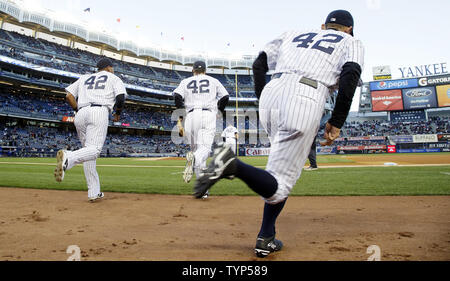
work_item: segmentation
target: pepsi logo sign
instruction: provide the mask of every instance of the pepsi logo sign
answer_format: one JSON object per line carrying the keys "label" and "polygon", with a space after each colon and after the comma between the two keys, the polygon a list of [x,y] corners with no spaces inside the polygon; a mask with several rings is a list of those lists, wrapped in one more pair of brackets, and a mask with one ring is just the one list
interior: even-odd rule
{"label": "pepsi logo sign", "polygon": [[373,91],[383,90],[396,89],[410,88],[414,88],[418,86],[418,79],[405,79],[403,80],[391,80],[383,81],[371,82],[370,85],[370,90]]}

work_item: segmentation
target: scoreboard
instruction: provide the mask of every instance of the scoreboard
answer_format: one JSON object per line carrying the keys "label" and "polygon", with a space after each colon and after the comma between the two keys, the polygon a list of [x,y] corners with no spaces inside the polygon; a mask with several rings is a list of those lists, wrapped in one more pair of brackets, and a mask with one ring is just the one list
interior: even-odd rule
{"label": "scoreboard", "polygon": [[378,81],[370,82],[369,86],[371,97],[372,107],[372,111],[376,112],[385,111],[397,111],[414,110],[444,107],[450,107],[450,74],[446,75],[434,76],[427,77],[408,79]]}

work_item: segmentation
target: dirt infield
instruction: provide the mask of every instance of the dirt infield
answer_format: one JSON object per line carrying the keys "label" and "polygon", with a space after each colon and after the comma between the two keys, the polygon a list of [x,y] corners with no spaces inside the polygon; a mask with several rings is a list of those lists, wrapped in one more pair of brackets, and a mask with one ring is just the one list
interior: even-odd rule
{"label": "dirt infield", "polygon": [[[207,200],[195,200],[189,196],[106,193],[105,199],[96,203],[87,203],[87,192],[40,190],[12,188],[0,188],[0,260],[66,260],[70,255],[65,252],[70,245],[77,245],[81,250],[81,260],[149,260],[153,261],[178,260],[210,260],[239,261],[258,260],[252,252],[261,221],[263,201],[257,196],[238,197],[228,196],[220,197],[214,196]],[[377,245],[381,251],[381,260],[450,260],[450,196],[396,196],[356,197],[290,197],[278,221],[277,236],[286,244],[282,252],[271,255],[268,259],[278,261],[301,260],[349,260],[362,261],[368,259],[367,247]],[[348,163],[338,163],[334,166],[357,165],[382,165],[388,161],[403,165],[430,164],[450,164],[449,154],[411,155],[390,155],[351,155],[341,156],[353,161]]]}
{"label": "dirt infield", "polygon": [[[399,165],[409,165],[432,164],[450,164],[450,158],[449,154],[430,154],[426,156],[418,154],[381,154],[371,155],[366,154],[362,155],[346,155],[340,156],[345,158],[354,162],[355,163],[347,163],[350,165],[382,165],[385,163],[393,162]],[[343,163],[327,163],[326,166],[341,165]]]}
{"label": "dirt infield", "polygon": [[[0,260],[65,260],[70,256],[65,252],[69,245],[78,245],[81,250],[81,260],[256,260],[252,250],[260,223],[263,201],[257,197],[213,197],[207,201],[195,200],[189,196],[175,196],[107,193],[103,202],[87,203],[87,192],[38,190],[7,188],[0,188]],[[291,197],[278,221],[278,236],[285,244],[284,250],[269,257],[270,260],[366,260],[370,256],[366,252],[369,245],[378,245],[381,250],[381,260],[450,260],[450,196],[430,196],[424,197]]]}

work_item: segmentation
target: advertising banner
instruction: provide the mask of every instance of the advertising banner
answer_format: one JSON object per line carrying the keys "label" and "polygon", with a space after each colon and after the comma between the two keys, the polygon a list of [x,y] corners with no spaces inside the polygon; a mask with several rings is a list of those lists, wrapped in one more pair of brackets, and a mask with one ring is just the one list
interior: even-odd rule
{"label": "advertising banner", "polygon": [[337,152],[337,151],[336,147],[317,147],[316,152],[318,154],[323,155],[332,154],[336,154]]}
{"label": "advertising banner", "polygon": [[448,84],[446,85],[436,86],[437,97],[438,101],[438,106],[441,107],[449,107],[450,105],[450,84]]}
{"label": "advertising banner", "polygon": [[436,134],[427,134],[425,135],[413,135],[413,143],[434,143],[438,142],[438,138]]}
{"label": "advertising banner", "polygon": [[388,153],[395,153],[397,152],[396,147],[395,145],[388,145],[387,150]]}
{"label": "advertising banner", "polygon": [[402,91],[403,90],[390,90],[388,91],[376,91],[371,93],[372,99],[372,109],[374,112],[377,111],[398,111],[403,110]]}
{"label": "advertising banner", "polygon": [[428,148],[432,149],[435,148],[446,149],[450,149],[450,143],[430,143],[429,145],[428,143]]}
{"label": "advertising banner", "polygon": [[374,80],[387,80],[392,79],[392,73],[390,67],[391,66],[375,66],[377,67],[373,67],[373,76]]}
{"label": "advertising banner", "polygon": [[426,153],[441,152],[441,149],[437,148],[433,149],[400,149],[399,148],[398,153]]}
{"label": "advertising banner", "polygon": [[62,122],[74,123],[74,117],[64,116],[62,118]]}
{"label": "advertising banner", "polygon": [[413,136],[409,135],[401,135],[397,136],[389,136],[388,138],[391,142],[396,143],[413,143]]}
{"label": "advertising banner", "polygon": [[437,107],[436,93],[434,87],[421,87],[423,88],[402,89],[404,110],[411,109],[433,108]]}
{"label": "advertising banner", "polygon": [[418,110],[402,111],[394,111],[389,113],[390,115],[390,120],[393,121],[402,121],[400,122],[417,121],[426,120],[426,115],[424,109],[416,109]]}
{"label": "advertising banner", "polygon": [[367,145],[365,146],[338,146],[338,148],[337,149],[341,151],[342,150],[350,150],[354,151],[363,150],[386,150],[386,145]]}
{"label": "advertising banner", "polygon": [[438,141],[441,142],[446,142],[450,141],[450,134],[438,134]]}
{"label": "advertising banner", "polygon": [[446,84],[450,84],[450,74],[448,74],[446,75],[437,76],[431,77],[427,77],[419,78],[418,82],[420,86],[424,87],[427,86],[437,85]]}
{"label": "advertising banner", "polygon": [[370,82],[370,90],[373,91],[379,91],[397,89],[411,88],[418,87],[418,79],[403,79],[401,80],[393,80],[374,82]]}
{"label": "advertising banner", "polygon": [[245,151],[245,155],[248,156],[268,156],[270,152],[270,148],[246,148]]}
{"label": "advertising banner", "polygon": [[387,138],[384,136],[365,136],[363,137],[348,137],[347,140],[350,141],[356,141],[373,140],[384,140]]}

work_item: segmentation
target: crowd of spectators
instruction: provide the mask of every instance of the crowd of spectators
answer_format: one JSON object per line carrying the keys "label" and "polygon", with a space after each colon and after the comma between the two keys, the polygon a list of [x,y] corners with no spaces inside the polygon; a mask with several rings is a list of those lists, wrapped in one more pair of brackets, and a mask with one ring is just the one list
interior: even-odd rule
{"label": "crowd of spectators", "polygon": [[[70,117],[74,117],[74,112],[61,96],[43,95],[27,93],[28,94],[18,93],[11,93],[0,90],[0,113],[12,113],[26,117],[38,117],[50,120],[61,121],[64,116]],[[156,128],[166,130],[171,130],[175,124],[171,119],[171,112],[165,111],[159,111],[149,107],[133,106],[127,104],[121,118],[121,122],[128,124],[132,127],[143,128]]]}
{"label": "crowd of spectators", "polygon": [[[95,62],[99,60],[101,56],[84,50],[75,49],[48,41],[34,38],[17,33],[0,30],[0,38],[9,42],[14,42],[20,45],[4,44],[0,43],[0,55],[6,56],[36,65],[82,74],[95,72]],[[342,129],[341,138],[335,145],[363,145],[386,144],[387,139],[381,140],[350,140],[349,137],[406,135],[450,133],[450,117],[431,117],[426,121],[398,121],[376,120],[347,122]],[[51,154],[62,148],[75,148],[80,145],[74,131],[65,131],[55,128],[26,126],[28,127],[10,127],[0,124],[0,146],[6,146],[15,147],[17,155],[25,156],[38,153]],[[73,116],[73,111],[66,103],[63,96],[42,95],[30,93],[7,92],[0,89],[0,113],[13,113],[18,116],[43,118],[60,122],[63,116]],[[189,72],[173,71],[114,60],[116,73],[125,83],[168,92],[172,92],[181,80],[190,76]],[[168,136],[130,135],[112,134],[107,137],[104,149],[104,154],[113,156],[137,153],[171,153],[182,154],[186,151],[186,147],[182,145],[175,145]],[[153,109],[137,105],[127,105],[121,118],[121,122],[137,128],[154,128],[168,131],[174,127],[175,122],[171,120],[171,112]],[[237,75],[238,83],[241,88],[239,96],[246,98],[253,98],[254,94],[251,90],[253,82],[250,75]],[[231,95],[234,96],[235,75],[227,75],[211,74],[225,85]],[[258,131],[258,124],[245,119],[240,119],[239,129]],[[269,147],[269,142],[249,143],[248,140],[242,147]]]}
{"label": "crowd of spectators", "polygon": [[[33,126],[10,126],[0,125],[0,155],[23,157],[37,156],[42,157],[53,157],[59,149],[75,150],[80,148],[80,144],[76,132],[68,129]],[[176,144],[171,141],[170,136],[150,135],[129,135],[117,133],[109,133],[106,139],[102,152],[102,156],[116,157],[129,156],[133,154],[147,154],[156,153],[171,154],[179,156],[185,155],[187,150],[187,146],[183,144]]]}
{"label": "crowd of spectators", "polygon": [[[47,127],[7,125],[0,123],[0,147],[3,147],[3,155],[8,151],[7,155],[24,157],[29,156],[51,156],[60,149],[76,149],[80,146],[76,132],[65,127],[57,128]],[[181,156],[185,155],[188,148],[185,144],[175,144],[171,139],[171,134],[162,135],[136,134],[110,133],[107,137],[104,148],[102,152],[103,156],[128,156],[132,154],[153,153],[170,153]],[[418,121],[409,128],[422,128],[425,124],[436,129],[427,133],[450,133],[449,127],[450,117],[432,117],[430,121]],[[349,137],[342,137],[335,142],[335,146],[355,146],[378,145],[387,145],[389,141],[388,138],[369,140],[353,140]],[[251,143],[247,140],[240,148],[270,147],[269,141],[255,138],[257,143]],[[411,131],[412,135],[420,132]],[[153,113],[158,116],[158,111]],[[364,136],[363,132],[358,136]],[[370,122],[364,121],[365,125]],[[444,128],[442,131],[438,128]]]}
{"label": "crowd of spectators", "polygon": [[49,95],[26,94],[18,93],[13,94],[0,90],[0,110],[4,111],[13,112],[19,114],[30,115],[39,115],[51,119],[60,121],[59,116],[73,116],[73,111],[63,98]]}
{"label": "crowd of spectators", "polygon": [[403,135],[425,134],[446,133],[450,133],[449,117],[431,117],[426,121],[412,121],[408,122],[400,121],[385,121],[373,120],[360,122],[354,121],[345,123],[345,124],[341,131],[343,137],[371,136]]}
{"label": "crowd of spectators", "polygon": [[[94,54],[85,50],[76,49],[44,40],[31,37],[10,31],[0,30],[0,39],[11,41],[23,45],[23,48],[14,47],[0,44],[0,54],[33,64],[65,71],[82,74],[91,73],[95,71],[95,63],[103,56]],[[169,92],[173,91],[181,80],[190,76],[192,73],[157,68],[135,64],[113,59],[116,73],[125,83],[138,86]],[[234,94],[235,88],[235,77],[231,75],[226,75],[210,74],[220,81],[226,87],[230,94]],[[239,87],[248,89],[253,87],[253,81],[249,75],[238,75],[238,81]],[[27,48],[36,49],[32,53]],[[68,61],[69,57],[73,61]],[[42,52],[43,49],[47,52]]]}

